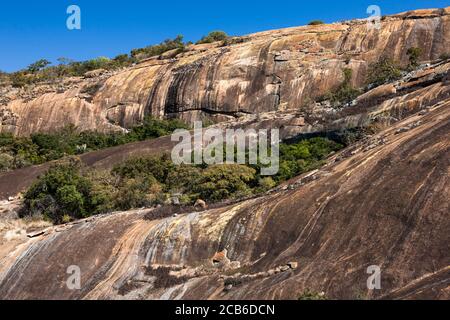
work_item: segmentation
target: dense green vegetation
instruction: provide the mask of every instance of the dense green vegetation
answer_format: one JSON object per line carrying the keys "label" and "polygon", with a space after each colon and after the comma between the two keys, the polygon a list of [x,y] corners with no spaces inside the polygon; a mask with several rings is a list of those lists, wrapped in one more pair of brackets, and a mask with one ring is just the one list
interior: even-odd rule
{"label": "dense green vegetation", "polygon": [[51,167],[47,173],[40,177],[26,193],[21,217],[39,215],[55,223],[61,223],[95,214],[168,203],[172,195],[177,195],[180,204],[185,205],[193,204],[197,199],[203,199],[211,203],[229,199],[234,199],[269,190],[277,184],[316,167],[332,152],[343,147],[339,144],[326,138],[317,137],[290,144],[280,144],[280,172],[272,177],[260,176],[259,165],[242,165],[234,164],[212,165],[174,165],[168,155],[134,158],[121,163],[109,171],[97,171],[82,167],[79,160],[72,158],[61,160]]}
{"label": "dense green vegetation", "polygon": [[[376,62],[370,65],[369,67],[366,84],[373,84],[371,85],[377,86],[400,79],[402,77],[403,73],[415,70],[419,65],[419,59],[422,54],[422,48],[416,47],[410,47],[406,53],[409,60],[409,64],[405,67],[400,66],[400,64],[387,57],[382,57]],[[441,59],[445,59],[444,55]]]}
{"label": "dense green vegetation", "polygon": [[332,91],[324,95],[320,100],[329,100],[333,106],[337,106],[342,104],[347,103],[353,100],[362,93],[362,91],[353,87],[351,83],[352,77],[352,69],[348,68],[344,68],[342,71],[344,76],[344,81],[336,88]]}
{"label": "dense green vegetation", "polygon": [[24,167],[29,165],[38,164],[57,159],[70,155],[76,155],[91,151],[102,149],[127,143],[146,140],[171,134],[175,129],[182,128],[189,129],[188,125],[178,120],[160,120],[149,117],[146,117],[141,125],[135,127],[128,133],[103,133],[91,131],[78,133],[74,126],[68,126],[54,133],[37,133],[30,136],[32,137],[15,137],[10,133],[0,133],[0,172]]}
{"label": "dense green vegetation", "polygon": [[112,70],[131,65],[134,61],[131,57],[126,54],[123,54],[111,59],[105,57],[101,57],[81,62],[77,62],[66,58],[58,58],[59,65],[50,66],[50,62],[44,59],[38,61],[32,64],[23,70],[7,74],[7,77],[3,83],[3,85],[10,84],[15,87],[24,87],[22,86],[43,82],[53,82],[64,77],[73,76],[82,76],[90,71],[98,69]]}
{"label": "dense green vegetation", "polygon": [[105,57],[100,57],[85,61],[79,62],[66,58],[58,58],[58,65],[52,66],[48,60],[42,59],[33,63],[25,69],[11,73],[0,73],[0,85],[6,85],[10,84],[15,87],[21,87],[42,82],[53,82],[64,77],[73,76],[84,76],[87,72],[99,69],[113,70],[129,66],[143,59],[153,56],[156,56],[177,48],[180,52],[184,50],[185,46],[190,43],[183,43],[183,36],[179,35],[174,39],[168,39],[159,44],[137,49],[133,49],[129,54],[121,54],[112,59]]}
{"label": "dense green vegetation", "polygon": [[177,49],[179,53],[180,52],[184,51],[186,45],[183,41],[183,35],[179,35],[174,39],[167,39],[160,44],[148,46],[144,48],[134,49],[131,52],[131,57],[135,58],[139,60],[154,56],[157,56],[169,51]]}
{"label": "dense green vegetation", "polygon": [[[32,216],[37,214],[41,214],[47,219],[56,223],[68,222],[72,219],[79,219],[87,216],[92,208],[91,199],[91,182],[85,177],[79,174],[80,162],[74,159],[69,159],[64,162],[54,166],[29,189],[26,196],[26,214]],[[20,216],[24,216],[24,212],[20,212]]]}
{"label": "dense green vegetation", "polygon": [[381,57],[377,62],[370,65],[369,68],[366,82],[375,86],[377,86],[393,81],[400,79],[402,75],[402,68],[396,63],[393,60],[386,57]]}
{"label": "dense green vegetation", "polygon": [[422,49],[417,47],[412,47],[407,50],[407,54],[409,59],[409,64],[408,68],[409,70],[413,70],[419,66],[419,59],[422,53]]}
{"label": "dense green vegetation", "polygon": [[[183,35],[179,35],[173,39],[167,39],[158,44],[131,50],[130,54],[121,54],[112,59],[105,57],[100,57],[93,59],[79,62],[63,57],[58,59],[58,64],[53,66],[51,62],[45,59],[41,59],[33,63],[23,70],[11,73],[0,72],[0,86],[11,85],[18,88],[37,83],[46,82],[54,82],[59,80],[64,77],[73,76],[84,76],[87,72],[99,69],[114,70],[129,66],[142,60],[151,57],[161,55],[169,51],[175,50],[174,55],[183,52],[188,45],[192,44],[192,42],[183,42]],[[230,40],[224,31],[213,31],[197,42],[200,43],[208,43],[216,41],[222,41],[226,45],[241,42],[240,38]]]}
{"label": "dense green vegetation", "polygon": [[[443,60],[447,60],[450,59],[450,53],[444,53],[440,55],[439,59]],[[1,78],[1,71],[0,73],[0,80]]]}
{"label": "dense green vegetation", "polygon": [[[419,59],[422,53],[422,48],[412,47],[407,50],[406,54],[409,58],[409,64],[405,67],[400,66],[400,64],[387,57],[383,56],[377,62],[370,64],[366,78],[366,85],[374,87],[398,80],[407,72],[414,70],[419,66]],[[324,95],[318,100],[329,100],[333,106],[338,106],[351,101],[364,92],[362,90],[355,88],[351,85],[352,74],[352,70],[348,68],[343,68],[344,80],[338,87]],[[445,60],[445,54],[440,58]]]}
{"label": "dense green vegetation", "polygon": [[[51,62],[45,59],[41,59],[31,64],[27,68],[12,73],[0,72],[0,86],[12,85],[14,87],[20,88],[25,86],[43,82],[56,82],[64,77],[75,76],[84,76],[87,72],[99,69],[114,70],[129,66],[142,60],[150,57],[159,56],[169,51],[175,50],[174,56],[186,50],[187,46],[192,44],[192,42],[183,42],[183,35],[179,35],[172,39],[167,39],[158,44],[148,46],[141,48],[132,49],[129,54],[121,54],[112,59],[105,57],[99,57],[94,59],[83,61],[76,61],[63,57],[58,59],[58,64],[52,66]],[[240,37],[232,38],[222,31],[213,31],[200,39],[197,44],[221,41],[223,46],[244,42],[246,40]]]}
{"label": "dense green vegetation", "polygon": [[322,165],[322,161],[331,153],[340,149],[344,146],[329,139],[320,137],[313,138],[307,139],[294,144],[280,144],[280,168],[278,173],[273,179],[278,183],[290,179],[300,174],[314,169]]}

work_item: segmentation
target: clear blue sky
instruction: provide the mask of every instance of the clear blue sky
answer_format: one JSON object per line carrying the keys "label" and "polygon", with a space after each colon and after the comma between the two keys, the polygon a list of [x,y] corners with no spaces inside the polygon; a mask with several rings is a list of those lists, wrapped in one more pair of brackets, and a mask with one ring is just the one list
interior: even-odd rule
{"label": "clear blue sky", "polygon": [[[276,1],[236,0],[209,1],[147,0],[108,1],[104,0],[51,0],[31,1],[17,0],[13,1],[2,0],[0,4],[0,70],[11,71],[20,69],[43,57],[54,62],[59,57],[65,57],[77,60],[84,60],[100,56],[112,57],[121,53],[127,53],[132,49],[146,46],[180,34],[184,35],[186,40],[196,41],[203,35],[212,30],[223,30],[232,35],[242,35],[259,31],[285,27],[303,25],[314,19],[319,19],[329,22],[352,18],[367,18],[366,9],[371,4],[380,5],[383,15],[421,8],[439,8],[450,6],[450,0],[356,0],[350,1],[328,0],[280,0]],[[72,4],[78,5],[82,12],[82,30],[69,31],[66,27],[66,8]]]}

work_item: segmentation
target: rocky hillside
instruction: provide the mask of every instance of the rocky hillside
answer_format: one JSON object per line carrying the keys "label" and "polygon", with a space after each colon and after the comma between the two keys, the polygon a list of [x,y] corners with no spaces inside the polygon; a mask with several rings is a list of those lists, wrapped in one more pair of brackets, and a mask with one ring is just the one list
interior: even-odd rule
{"label": "rocky hillside", "polygon": [[25,135],[38,131],[51,131],[70,123],[78,126],[80,130],[94,130],[107,131],[128,128],[150,114],[159,117],[174,116],[190,120],[206,117],[221,121],[245,114],[253,114],[272,111],[301,110],[307,102],[327,93],[344,80],[342,69],[347,68],[352,70],[351,84],[358,88],[365,83],[368,66],[382,56],[386,56],[404,65],[408,62],[407,50],[412,47],[422,48],[421,61],[433,61],[450,51],[450,8],[414,11],[384,18],[380,30],[367,30],[366,21],[351,21],[326,25],[307,26],[264,32],[242,37],[238,43],[224,45],[220,43],[193,45],[184,53],[169,52],[118,72],[94,72],[83,78],[67,78],[57,84],[43,84],[21,89],[1,89],[1,119],[0,130]]}
{"label": "rocky hillside", "polygon": [[[67,299],[200,299],[297,299],[304,291],[323,292],[330,298],[432,298],[449,299],[450,272],[449,259],[449,218],[450,100],[431,107],[334,156],[320,170],[298,178],[262,196],[228,206],[201,212],[190,212],[166,218],[154,217],[153,209],[131,211],[93,218],[28,234],[18,225],[8,233],[0,247],[0,297],[4,299],[60,298]],[[67,267],[78,264],[82,272],[82,290],[69,290],[65,283]],[[382,289],[373,291],[366,288],[367,268],[371,265],[379,265],[382,271]]]}

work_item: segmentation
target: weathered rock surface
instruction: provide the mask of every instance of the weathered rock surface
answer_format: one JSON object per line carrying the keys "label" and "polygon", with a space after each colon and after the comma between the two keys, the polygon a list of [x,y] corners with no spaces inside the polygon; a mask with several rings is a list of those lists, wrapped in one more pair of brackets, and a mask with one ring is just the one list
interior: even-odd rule
{"label": "weathered rock surface", "polygon": [[[319,169],[295,178],[263,195],[201,212],[184,212],[164,218],[152,217],[151,208],[97,216],[58,227],[15,219],[14,213],[20,203],[18,198],[0,202],[0,299],[296,299],[307,290],[323,293],[329,298],[450,299],[450,212],[449,208],[450,142],[450,61],[433,61],[395,82],[370,90],[349,105],[333,109],[328,103],[315,103],[311,111],[299,108],[310,97],[319,96],[342,81],[342,67],[353,68],[353,85],[362,85],[368,64],[384,53],[406,64],[406,48],[416,46],[424,48],[423,60],[433,60],[449,50],[449,9],[408,12],[384,19],[382,29],[367,32],[363,21],[270,31],[248,36],[245,42],[224,47],[213,44],[195,46],[181,56],[168,53],[160,60],[150,59],[134,67],[116,72],[97,71],[84,78],[66,79],[59,87],[44,85],[29,89],[1,92],[1,130],[24,135],[37,131],[48,131],[68,123],[78,124],[81,130],[121,130],[138,122],[147,114],[182,117],[190,121],[206,115],[220,121],[229,120],[216,126],[224,128],[280,128],[283,140],[303,134],[376,124],[384,130],[334,155]],[[87,166],[107,168],[132,156],[169,151],[174,145],[169,136],[80,155]],[[0,174],[0,200],[14,197],[50,166],[46,164]],[[381,269],[381,290],[367,290],[367,266],[378,265]],[[80,266],[82,283],[80,291],[67,288],[67,267]]]}
{"label": "weathered rock surface", "polygon": [[[1,102],[3,115],[9,115],[0,126],[0,131],[10,131],[20,135],[26,135],[38,131],[50,131],[70,123],[78,126],[80,130],[92,130],[107,131],[128,128],[142,120],[145,115],[151,114],[158,117],[176,116],[191,121],[205,116],[221,121],[240,113],[251,114],[274,111],[298,110],[309,100],[322,95],[339,84],[343,79],[342,68],[353,69],[352,85],[360,86],[364,83],[368,65],[385,55],[407,65],[406,50],[411,47],[423,48],[422,61],[436,60],[450,49],[450,9],[421,10],[388,17],[382,21],[381,29],[368,30],[365,21],[352,21],[327,25],[297,27],[253,34],[246,37],[244,42],[223,47],[219,44],[192,46],[188,52],[160,59],[151,59],[128,69],[112,73],[92,72],[86,79],[71,79],[72,85],[65,83],[59,86],[40,85],[23,92],[2,92]],[[99,87],[89,94],[83,93],[90,85]]]}
{"label": "weathered rock surface", "polygon": [[[372,137],[336,155],[323,167],[314,173],[288,183],[292,188],[280,188],[268,195],[221,208],[183,214],[165,219],[144,219],[146,211],[140,210],[95,217],[62,227],[49,228],[42,236],[28,239],[22,238],[12,251],[0,250],[0,299],[56,298],[61,299],[207,299],[294,299],[307,290],[324,293],[329,298],[430,298],[449,299],[450,279],[449,243],[450,239],[449,199],[450,149],[450,99],[430,107],[426,113],[413,115]],[[67,267],[78,265],[82,273],[82,290],[69,290],[66,285]],[[381,267],[382,290],[367,290],[367,266],[377,265]],[[240,263],[224,274],[222,269],[211,266],[211,260],[224,255],[229,259]],[[410,130],[396,134],[397,129],[410,126]]]}
{"label": "weathered rock surface", "polygon": [[[443,103],[450,98],[450,82],[448,78],[450,73],[450,62],[441,62],[434,65],[420,69],[408,75],[396,82],[370,90],[356,100],[356,104],[338,110],[317,104],[312,113],[292,110],[264,112],[257,115],[251,114],[246,114],[236,119],[217,124],[216,127],[224,129],[230,128],[243,129],[261,129],[280,128],[280,138],[284,140],[306,134],[329,131],[337,131],[347,128],[361,127],[373,124],[388,126],[417,111],[427,112],[428,108],[439,102]],[[157,139],[129,144],[84,154],[79,157],[88,166],[107,169],[130,157],[142,155],[149,155],[164,152],[169,152],[177,142],[172,142],[169,136]],[[29,187],[36,177],[46,171],[52,163],[47,163],[0,174],[0,200],[7,199],[11,196],[15,196]],[[386,87],[396,87],[395,93],[382,90]]]}

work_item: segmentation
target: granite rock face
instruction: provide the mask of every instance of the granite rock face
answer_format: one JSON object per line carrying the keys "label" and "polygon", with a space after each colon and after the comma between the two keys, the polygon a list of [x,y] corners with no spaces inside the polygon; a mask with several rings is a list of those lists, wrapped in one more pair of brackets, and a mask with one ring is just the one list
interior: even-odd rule
{"label": "granite rock face", "polygon": [[[377,134],[335,155],[320,169],[288,182],[266,195],[210,210],[184,213],[164,218],[152,218],[152,209],[136,210],[95,217],[61,226],[47,228],[28,239],[15,231],[16,237],[0,245],[0,299],[292,299],[296,299],[305,291],[324,292],[325,297],[339,299],[382,298],[405,299],[449,299],[450,274],[449,259],[449,170],[450,100],[432,106],[426,113],[417,113]],[[381,267],[381,290],[368,290],[367,285],[367,268],[373,265]],[[69,290],[67,269],[74,264],[80,268],[82,281],[80,290]]]}
{"label": "granite rock face", "polygon": [[[450,181],[450,60],[436,59],[449,49],[448,9],[415,11],[384,18],[381,30],[367,32],[364,21],[354,21],[331,25],[293,28],[250,35],[245,42],[224,47],[213,44],[195,46],[180,56],[167,55],[166,59],[151,59],[131,68],[115,72],[94,72],[87,78],[66,79],[60,89],[49,86],[34,88],[30,91],[10,91],[3,103],[1,129],[24,135],[37,131],[50,131],[66,123],[78,124],[81,129],[122,130],[140,121],[147,114],[163,117],[174,116],[192,120],[207,116],[218,121],[217,128],[260,129],[278,127],[282,139],[318,132],[370,125],[377,126],[376,133],[351,145],[327,159],[320,168],[288,181],[264,194],[239,200],[219,206],[199,207],[194,211],[160,217],[152,208],[101,215],[59,226],[33,225],[14,216],[20,204],[19,194],[49,167],[50,163],[0,174],[0,299],[297,299],[305,292],[315,292],[324,297],[338,299],[450,299],[450,221],[449,217]],[[342,67],[354,69],[352,82],[356,87],[363,84],[368,64],[385,54],[407,64],[406,47],[424,47],[423,61],[431,61],[394,82],[371,89],[346,106],[334,109],[327,103],[314,103],[306,110],[298,107],[310,98],[319,96],[342,81]],[[168,152],[175,143],[168,136],[83,154],[79,159],[89,167],[107,169],[132,156]],[[368,267],[376,265],[381,269],[381,290],[368,290]],[[69,266],[79,266],[81,273],[81,288],[72,291],[67,285]]]}
{"label": "granite rock face", "polygon": [[[368,29],[366,21],[356,20],[328,25],[308,26],[263,32],[246,36],[241,43],[224,46],[220,43],[192,46],[187,51],[174,57],[165,55],[151,59],[119,72],[91,74],[84,79],[71,79],[59,85],[40,85],[28,90],[2,92],[1,107],[3,113],[8,115],[1,123],[0,130],[25,135],[38,131],[51,131],[67,124],[75,124],[81,130],[97,130],[101,131],[122,130],[140,122],[146,114],[158,117],[177,117],[190,121],[207,117],[219,122],[240,114],[255,114],[272,111],[301,110],[305,103],[333,89],[343,81],[343,68],[353,69],[352,84],[357,87],[364,86],[368,65],[383,56],[387,56],[405,65],[409,62],[406,52],[409,47],[420,47],[423,51],[421,61],[431,61],[450,51],[450,8],[415,11],[387,17],[381,22],[381,29]],[[94,85],[97,90],[87,90]]]}

